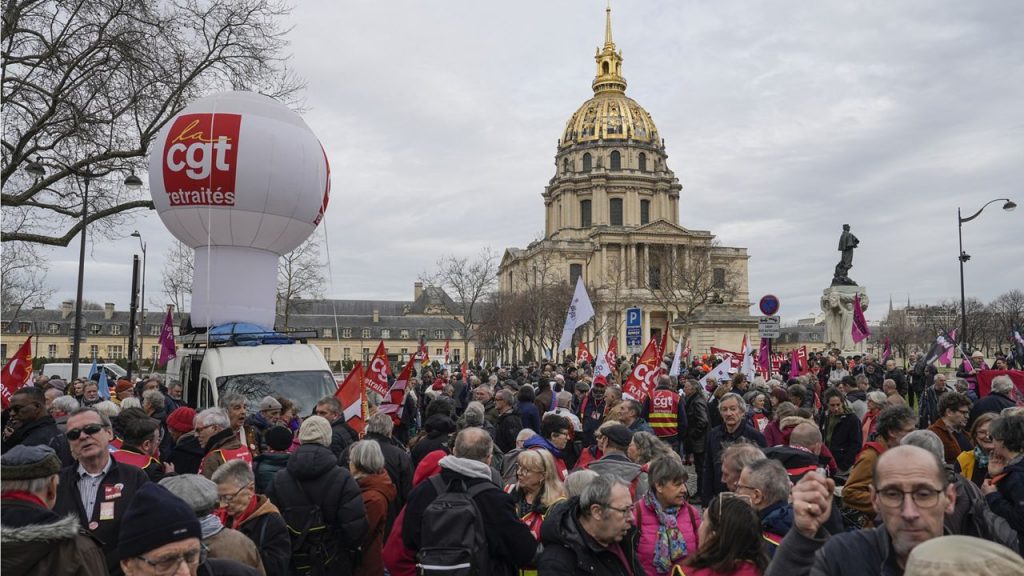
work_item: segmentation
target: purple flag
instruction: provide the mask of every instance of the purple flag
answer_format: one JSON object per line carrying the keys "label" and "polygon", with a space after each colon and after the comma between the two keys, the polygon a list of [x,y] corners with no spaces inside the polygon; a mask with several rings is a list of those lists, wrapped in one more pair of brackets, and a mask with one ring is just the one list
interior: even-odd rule
{"label": "purple flag", "polygon": [[159,338],[160,349],[160,353],[158,361],[158,365],[165,365],[171,359],[176,358],[176,349],[173,331],[173,325],[172,312],[168,310]]}
{"label": "purple flag", "polygon": [[943,345],[945,349],[938,360],[943,365],[948,366],[953,362],[953,353],[956,346],[956,330],[953,330],[945,339],[945,341]]}
{"label": "purple flag", "polygon": [[883,365],[887,360],[893,358],[892,349],[890,340],[889,336],[884,339],[883,349],[881,361]]}
{"label": "purple flag", "polygon": [[800,364],[799,355],[797,349],[790,350],[790,363],[789,378],[794,379],[800,376],[801,368]]}
{"label": "purple flag", "polygon": [[770,358],[771,354],[771,339],[767,338],[761,338],[758,355],[758,362],[760,371],[769,376],[771,372],[771,362]]}
{"label": "purple flag", "polygon": [[870,330],[864,316],[859,294],[856,294],[854,300],[852,331],[852,336],[854,343],[858,343],[870,336]]}

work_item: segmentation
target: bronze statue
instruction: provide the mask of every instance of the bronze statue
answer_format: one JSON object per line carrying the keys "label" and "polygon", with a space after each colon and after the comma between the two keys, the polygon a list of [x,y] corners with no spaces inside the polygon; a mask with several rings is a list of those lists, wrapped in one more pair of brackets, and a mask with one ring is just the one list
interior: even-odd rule
{"label": "bronze statue", "polygon": [[844,224],[842,233],[839,242],[838,250],[842,252],[841,260],[836,266],[832,283],[833,286],[838,285],[844,285],[857,286],[856,282],[851,279],[848,275],[850,268],[852,268],[852,262],[854,249],[858,247],[859,241],[850,231],[850,224]]}

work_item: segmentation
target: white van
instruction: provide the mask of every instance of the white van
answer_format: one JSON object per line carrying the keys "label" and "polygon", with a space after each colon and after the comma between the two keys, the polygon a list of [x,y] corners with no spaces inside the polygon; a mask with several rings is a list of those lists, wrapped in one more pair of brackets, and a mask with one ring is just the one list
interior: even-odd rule
{"label": "white van", "polygon": [[178,349],[177,356],[168,366],[168,377],[179,379],[183,386],[183,400],[198,410],[217,406],[221,395],[235,391],[247,398],[251,411],[265,395],[283,396],[295,403],[297,413],[304,415],[312,412],[317,401],[336,392],[337,384],[329,365],[317,347],[300,341],[278,344],[239,345],[233,342],[206,344],[205,335],[182,337],[183,346]]}
{"label": "white van", "polygon": [[[51,378],[56,376],[66,381],[70,381],[72,372],[72,363],[50,363],[44,365],[41,373],[46,376]],[[112,388],[113,384],[116,380],[127,376],[127,371],[119,365],[112,363],[104,363],[96,366],[106,372],[108,380]],[[82,378],[88,378],[92,366],[91,362],[80,362],[78,366],[78,375]]]}

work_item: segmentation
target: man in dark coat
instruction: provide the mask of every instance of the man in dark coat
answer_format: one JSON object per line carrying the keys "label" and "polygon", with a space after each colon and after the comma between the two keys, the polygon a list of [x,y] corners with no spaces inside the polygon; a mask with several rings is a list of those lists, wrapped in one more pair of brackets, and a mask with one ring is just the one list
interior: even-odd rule
{"label": "man in dark coat", "polygon": [[633,547],[634,538],[630,537],[632,526],[632,502],[628,485],[613,476],[599,475],[590,482],[579,496],[555,505],[548,513],[541,528],[542,551],[538,564],[538,576],[556,576],[573,575],[624,576],[644,573],[636,558],[636,551]]}
{"label": "man in dark coat", "polygon": [[73,452],[77,457],[77,463],[61,469],[56,506],[54,510],[58,515],[77,514],[81,525],[102,542],[108,568],[112,574],[121,574],[117,545],[121,527],[121,521],[137,490],[150,481],[142,470],[134,466],[118,463],[112,458],[108,448],[112,433],[109,419],[91,407],[82,407],[73,411],[69,417],[66,434]]}
{"label": "man in dark coat", "polygon": [[[366,511],[360,488],[348,470],[337,466],[338,459],[329,447],[332,441],[332,427],[328,420],[319,416],[311,416],[303,422],[299,432],[300,447],[290,456],[286,469],[279,471],[267,491],[267,496],[277,507],[293,531],[303,528],[293,517],[292,510],[303,509],[311,504],[319,506],[324,522],[330,534],[326,541],[336,544],[334,549],[328,551],[329,558],[318,558],[324,565],[327,575],[351,575],[355,552],[369,528]],[[293,556],[309,552],[293,547]]]}
{"label": "man in dark coat", "polygon": [[516,448],[516,438],[523,425],[520,417],[515,411],[515,397],[511,391],[503,389],[495,393],[494,403],[499,413],[495,425],[496,431],[495,442],[504,454]]}
{"label": "man in dark coat", "polygon": [[316,406],[315,411],[317,415],[327,419],[331,426],[332,434],[329,448],[336,458],[340,457],[342,452],[349,446],[359,440],[358,433],[347,424],[342,408],[338,399],[332,396],[328,396],[321,399]]}
{"label": "man in dark coat", "polygon": [[53,417],[47,412],[44,391],[33,386],[26,386],[19,389],[10,397],[10,417],[2,439],[2,452],[5,453],[16,445],[34,446],[42,445],[52,447],[64,466],[71,465],[73,459],[66,439],[59,429]]}
{"label": "man in dark coat", "polygon": [[[496,485],[476,495],[474,500],[482,515],[490,565],[484,569],[483,573],[495,576],[512,575],[517,568],[528,566],[535,554],[537,543],[529,529],[518,517],[512,497],[504,492]],[[482,483],[492,483],[492,474],[490,465],[493,449],[493,442],[487,432],[477,427],[468,427],[459,432],[455,440],[454,455],[446,456],[439,461],[441,482],[450,483],[460,479],[468,490]],[[426,508],[439,496],[433,482],[421,482],[410,495],[401,527],[403,543],[413,552],[419,551],[422,544],[422,524]]]}
{"label": "man in dark coat", "polygon": [[692,457],[697,479],[698,494],[693,495],[695,499],[701,497],[699,490],[702,485],[705,449],[709,424],[708,405],[707,401],[700,389],[699,383],[693,379],[687,379],[684,384],[683,391],[687,426],[683,434],[683,450],[687,457]]}
{"label": "man in dark coat", "polygon": [[106,560],[98,542],[82,528],[76,515],[70,514],[62,517],[51,511],[56,501],[61,463],[54,450],[47,446],[20,446],[10,449],[0,460],[0,474],[2,478],[2,504],[0,508],[0,523],[2,527],[2,543],[0,547],[0,564],[4,573],[38,576],[75,573],[85,576],[108,575]]}
{"label": "man in dark coat", "polygon": [[1009,376],[1004,374],[996,377],[992,380],[991,393],[974,403],[970,412],[970,418],[965,428],[970,429],[974,422],[981,414],[988,413],[994,413],[998,414],[1005,408],[1017,405],[1009,396],[1015,385]]}
{"label": "man in dark coat", "polygon": [[743,442],[755,444],[763,449],[767,444],[763,435],[752,426],[745,418],[747,407],[743,398],[734,393],[726,393],[717,403],[724,424],[714,427],[709,433],[704,463],[703,484],[700,491],[703,501],[708,502],[726,488],[722,480],[722,457],[725,451],[730,445]]}

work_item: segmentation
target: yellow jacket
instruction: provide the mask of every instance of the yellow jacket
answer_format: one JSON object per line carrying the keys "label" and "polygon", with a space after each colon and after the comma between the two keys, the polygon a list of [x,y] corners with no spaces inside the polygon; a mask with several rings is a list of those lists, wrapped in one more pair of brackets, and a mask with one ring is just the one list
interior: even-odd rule
{"label": "yellow jacket", "polygon": [[870,494],[870,488],[872,481],[875,464],[880,454],[878,447],[887,448],[882,440],[867,443],[856,459],[842,492],[843,503],[848,507],[866,514],[869,518],[874,518],[875,513]]}

